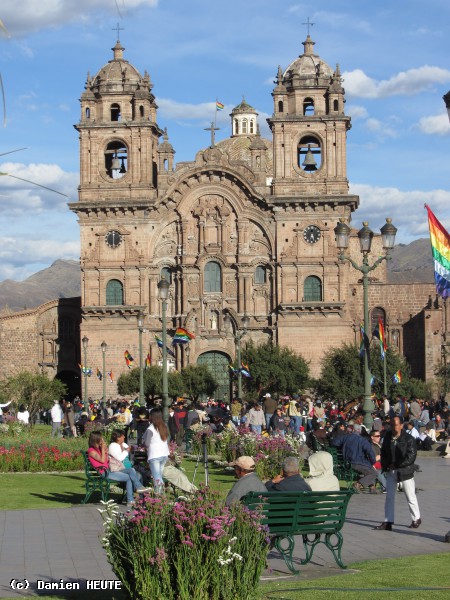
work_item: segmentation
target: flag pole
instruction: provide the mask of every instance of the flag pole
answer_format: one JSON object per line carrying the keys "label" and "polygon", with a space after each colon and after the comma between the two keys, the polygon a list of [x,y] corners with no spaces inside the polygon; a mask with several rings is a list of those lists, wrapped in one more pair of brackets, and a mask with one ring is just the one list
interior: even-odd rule
{"label": "flag pole", "polygon": [[386,362],[387,364],[387,347],[385,351],[384,349],[383,369],[384,379],[384,395],[387,396],[387,367]]}
{"label": "flag pole", "polygon": [[215,107],[214,122],[214,128],[216,128],[217,109],[217,103],[218,101],[216,97]]}

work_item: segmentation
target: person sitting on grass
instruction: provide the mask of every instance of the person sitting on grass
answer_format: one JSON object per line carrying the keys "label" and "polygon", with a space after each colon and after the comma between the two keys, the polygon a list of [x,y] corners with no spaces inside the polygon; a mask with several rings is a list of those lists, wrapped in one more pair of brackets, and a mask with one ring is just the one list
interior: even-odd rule
{"label": "person sitting on grass", "polygon": [[114,472],[110,471],[110,466],[108,458],[108,447],[100,431],[93,431],[89,437],[89,442],[88,457],[91,464],[101,475],[108,471],[108,479],[126,484],[127,506],[131,506],[134,502],[134,491],[141,493],[149,491],[148,488],[144,488],[139,480],[135,471],[133,468],[125,468],[122,470]]}

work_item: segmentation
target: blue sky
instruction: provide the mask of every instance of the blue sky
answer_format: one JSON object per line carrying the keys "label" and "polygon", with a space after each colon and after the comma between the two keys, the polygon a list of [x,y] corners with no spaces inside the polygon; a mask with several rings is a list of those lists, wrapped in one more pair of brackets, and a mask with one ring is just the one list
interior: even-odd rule
{"label": "blue sky", "polygon": [[[79,121],[79,101],[89,70],[92,76],[110,59],[117,34],[113,30],[119,22],[126,57],[140,72],[149,71],[159,107],[158,124],[167,128],[178,161],[193,159],[197,150],[209,144],[209,133],[203,130],[212,119],[216,97],[226,105],[219,115],[217,140],[230,136],[229,113],[243,95],[258,111],[262,134],[269,135],[265,120],[272,112],[271,92],[278,64],[284,68],[303,51],[307,17],[314,23],[311,29],[316,53],[332,67],[339,62],[346,91],[346,113],[353,118],[348,137],[348,175],[352,192],[360,195],[361,205],[353,217],[353,225],[358,228],[364,219],[377,232],[389,215],[399,230],[397,240],[405,243],[428,234],[424,202],[428,202],[438,217],[450,230],[450,126],[442,97],[450,88],[450,3],[437,0],[400,2],[364,0],[318,0],[314,3],[276,0],[230,0],[220,5],[209,0],[38,0],[1,0],[0,17],[8,33],[0,31],[0,69],[6,97],[6,124],[1,127],[0,154],[26,146],[25,150],[0,157],[0,171],[28,179],[60,191],[77,200],[79,150],[77,133],[72,126]],[[52,263],[56,258],[79,259],[79,234],[75,216],[68,210],[66,198],[3,175],[0,179],[0,279],[20,280]]]}

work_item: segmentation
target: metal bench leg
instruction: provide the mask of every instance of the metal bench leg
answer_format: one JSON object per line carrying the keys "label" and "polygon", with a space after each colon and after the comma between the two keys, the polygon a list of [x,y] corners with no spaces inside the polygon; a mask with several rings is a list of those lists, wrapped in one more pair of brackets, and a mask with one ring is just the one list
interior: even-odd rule
{"label": "metal bench leg", "polygon": [[[341,552],[343,541],[343,536],[339,531],[334,533],[329,533],[325,535],[325,544],[332,552],[336,562],[340,568],[345,569],[348,567],[344,564],[341,559]],[[337,541],[334,545],[331,540],[333,536],[336,536]]]}
{"label": "metal bench leg", "polygon": [[[293,552],[295,544],[294,538],[291,536],[281,537],[277,536],[274,540],[274,545],[276,549],[280,552],[289,570],[294,574],[298,574],[299,570],[294,567],[293,560]],[[287,548],[283,548],[282,542],[286,539],[288,543]]]}
{"label": "metal bench leg", "polygon": [[321,534],[313,534],[314,538],[309,540],[309,535],[302,535],[305,554],[305,559],[300,561],[302,565],[309,563],[311,561],[314,551],[315,547],[320,541]]}

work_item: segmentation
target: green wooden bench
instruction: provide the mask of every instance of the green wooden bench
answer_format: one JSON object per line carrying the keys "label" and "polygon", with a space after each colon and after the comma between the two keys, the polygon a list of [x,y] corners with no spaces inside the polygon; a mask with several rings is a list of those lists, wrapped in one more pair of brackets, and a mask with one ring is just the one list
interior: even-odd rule
{"label": "green wooden bench", "polygon": [[109,498],[111,485],[121,488],[122,492],[122,496],[121,500],[122,502],[126,491],[125,484],[117,481],[108,479],[107,474],[100,474],[91,464],[88,457],[88,453],[85,451],[81,451],[84,458],[86,479],[85,484],[86,494],[81,503],[86,504],[94,491],[99,491],[101,495],[102,500],[106,502]]}
{"label": "green wooden bench", "polygon": [[[317,544],[324,543],[331,551],[337,564],[342,568],[346,568],[341,559],[341,550],[343,542],[341,531],[345,521],[346,512],[349,500],[354,492],[350,490],[330,492],[251,492],[242,499],[243,503],[252,510],[262,509],[262,523],[268,526],[273,545],[281,554],[289,570],[295,574],[299,572],[293,565],[294,535],[301,535],[306,557],[299,562],[303,565],[310,562]],[[282,542],[287,541],[287,546]]]}

